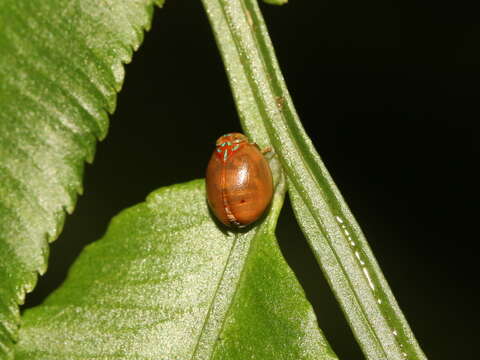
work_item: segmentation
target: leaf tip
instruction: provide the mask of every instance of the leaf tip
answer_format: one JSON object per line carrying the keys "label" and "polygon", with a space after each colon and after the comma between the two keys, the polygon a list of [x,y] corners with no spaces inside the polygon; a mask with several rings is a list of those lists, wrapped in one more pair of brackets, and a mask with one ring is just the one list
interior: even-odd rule
{"label": "leaf tip", "polygon": [[158,7],[162,8],[164,6],[165,2],[165,0],[156,0],[155,3]]}

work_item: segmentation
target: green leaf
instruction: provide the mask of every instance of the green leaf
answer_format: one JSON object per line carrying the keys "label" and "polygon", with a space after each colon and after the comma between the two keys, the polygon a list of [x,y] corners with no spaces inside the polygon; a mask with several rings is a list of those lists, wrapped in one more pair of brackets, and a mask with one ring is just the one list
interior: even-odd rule
{"label": "green leaf", "polygon": [[37,308],[26,311],[16,355],[16,359],[64,359],[68,358],[105,359],[337,359],[326,343],[318,327],[314,313],[303,292],[279,251],[273,231],[283,201],[284,191],[282,181],[278,186],[270,214],[261,224],[247,231],[231,232],[219,227],[212,219],[206,204],[204,180],[195,181],[160,189],[149,196],[147,201],[124,211],[113,220],[104,238],[86,248],[74,265],[64,285]]}
{"label": "green leaf", "polygon": [[289,1],[287,0],[262,0],[266,3],[273,5],[283,5],[287,3]]}
{"label": "green leaf", "polygon": [[280,71],[268,33],[256,0],[203,0],[223,58],[243,127],[253,138],[264,146],[273,146],[287,176],[288,186],[296,216],[315,256],[335,294],[367,359],[426,359],[406,321],[359,227],[304,130],[299,120]]}
{"label": "green leaf", "polygon": [[38,273],[45,273],[47,265],[48,243],[54,240],[61,231],[66,211],[72,213],[78,193],[82,192],[82,175],[85,161],[93,161],[96,140],[106,137],[108,122],[107,112],[114,111],[116,94],[120,88],[124,77],[123,63],[130,61],[133,50],[138,47],[143,37],[143,31],[150,26],[154,0],[119,1],[73,0],[1,0],[0,5],[0,312],[0,359],[10,358],[17,336],[19,317],[18,305],[24,301],[25,292],[31,291],[35,285]]}

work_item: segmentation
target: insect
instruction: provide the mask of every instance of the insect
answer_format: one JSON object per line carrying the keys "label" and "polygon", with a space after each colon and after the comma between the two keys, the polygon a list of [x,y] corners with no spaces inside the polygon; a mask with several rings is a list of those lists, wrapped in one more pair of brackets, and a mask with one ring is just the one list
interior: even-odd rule
{"label": "insect", "polygon": [[246,136],[240,133],[231,133],[221,136],[216,142],[216,149],[212,155],[207,168],[206,177],[207,198],[209,205],[216,216],[222,223],[228,226],[240,228],[247,226],[260,218],[270,203],[273,195],[273,182],[271,170],[259,147],[254,143],[249,142]]}

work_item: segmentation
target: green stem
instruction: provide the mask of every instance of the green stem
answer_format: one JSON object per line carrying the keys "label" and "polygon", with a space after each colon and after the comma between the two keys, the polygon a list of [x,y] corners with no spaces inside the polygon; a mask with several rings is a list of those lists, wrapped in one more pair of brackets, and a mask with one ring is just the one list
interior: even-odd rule
{"label": "green stem", "polygon": [[228,75],[242,124],[249,136],[262,146],[273,145],[287,176],[291,198],[299,223],[307,238],[316,258],[332,288],[367,359],[394,359],[401,360],[426,359],[407,323],[359,227],[300,123],[279,68],[270,39],[256,0],[202,0],[209,17]]}

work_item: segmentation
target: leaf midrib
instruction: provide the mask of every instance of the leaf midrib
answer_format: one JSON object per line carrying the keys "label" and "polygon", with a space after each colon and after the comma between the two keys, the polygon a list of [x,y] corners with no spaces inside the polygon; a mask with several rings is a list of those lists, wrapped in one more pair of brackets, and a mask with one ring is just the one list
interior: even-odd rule
{"label": "leaf midrib", "polygon": [[[217,340],[226,321],[227,315],[232,305],[236,294],[245,268],[245,264],[250,252],[252,242],[257,234],[259,230],[253,230],[245,236],[236,233],[224,267],[218,281],[203,324],[191,356],[192,360],[208,359],[212,358]],[[220,305],[221,320],[217,321],[214,313],[217,305]],[[228,277],[228,270],[232,265],[236,271],[233,283],[232,277]],[[227,296],[219,296],[224,293],[225,287],[230,290]],[[234,265],[239,262],[243,266]]]}

